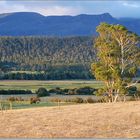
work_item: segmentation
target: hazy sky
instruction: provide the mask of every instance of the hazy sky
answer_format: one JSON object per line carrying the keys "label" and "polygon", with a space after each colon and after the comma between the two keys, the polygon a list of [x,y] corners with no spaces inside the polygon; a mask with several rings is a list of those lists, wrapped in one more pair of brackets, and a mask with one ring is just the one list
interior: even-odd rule
{"label": "hazy sky", "polygon": [[57,1],[53,0],[33,0],[15,0],[17,1],[11,0],[0,0],[0,13],[19,12],[23,11],[30,12],[37,12],[44,15],[69,15],[88,14],[93,14],[110,13],[112,16],[117,17],[139,17],[140,19],[140,1],[130,0],[122,0],[124,1],[116,0],[109,0],[111,1],[103,0],[89,0],[91,1],[85,0],[86,1],[82,0],[81,1],[75,0],[55,0]]}

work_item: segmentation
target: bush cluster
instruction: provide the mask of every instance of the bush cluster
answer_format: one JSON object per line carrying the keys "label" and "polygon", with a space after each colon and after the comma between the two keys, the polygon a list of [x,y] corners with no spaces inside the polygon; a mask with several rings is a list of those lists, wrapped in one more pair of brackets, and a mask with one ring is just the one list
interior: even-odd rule
{"label": "bush cluster", "polygon": [[96,101],[90,97],[86,99],[81,98],[81,97],[68,98],[62,99],[64,98],[56,98],[58,97],[50,99],[51,102],[67,102],[80,103],[95,103]]}
{"label": "bush cluster", "polygon": [[31,97],[30,100],[30,104],[36,103],[35,104],[40,102],[41,101],[39,97]]}
{"label": "bush cluster", "polygon": [[128,91],[130,96],[132,96],[137,93],[137,87],[133,86],[131,87],[129,87]]}
{"label": "bush cluster", "polygon": [[76,89],[76,93],[80,95],[86,95],[84,94],[88,95],[92,95],[95,90],[96,92],[96,89],[95,89],[87,86],[82,88]]}
{"label": "bush cluster", "polygon": [[55,97],[57,98],[53,98],[49,101],[54,102],[62,102],[63,100],[59,98]]}
{"label": "bush cluster", "polygon": [[63,94],[61,95],[65,94],[66,90],[64,89],[62,89],[58,87],[55,87],[57,88],[51,89],[50,88],[49,93],[58,94]]}
{"label": "bush cluster", "polygon": [[36,92],[38,98],[39,97],[50,96],[49,91],[48,93],[47,89],[43,88],[39,88]]}
{"label": "bush cluster", "polygon": [[78,88],[70,89],[62,89],[58,87],[54,89],[50,89],[49,92],[50,93],[54,94],[55,92],[55,94],[68,95],[93,95],[96,90],[97,89],[92,88],[87,86],[87,87]]}
{"label": "bush cluster", "polygon": [[25,100],[21,97],[9,97],[7,100],[12,102],[17,101],[23,101]]}
{"label": "bush cluster", "polygon": [[[37,94],[37,98],[38,97],[50,96],[50,94],[54,94],[65,95],[93,95],[96,90],[96,89],[89,87],[76,88],[72,89],[62,89],[58,87],[56,87],[56,88],[48,90],[44,88],[39,88],[35,93]],[[33,94],[31,90],[0,90],[0,95],[9,95],[24,94]]]}
{"label": "bush cluster", "polygon": [[0,95],[8,95],[21,94],[33,94],[32,91],[28,90],[0,90]]}
{"label": "bush cluster", "polygon": [[87,103],[95,103],[96,102],[93,98],[89,97],[88,99],[87,97]]}
{"label": "bush cluster", "polygon": [[83,103],[84,101],[82,98],[78,97],[77,97],[73,99],[73,102],[78,103]]}

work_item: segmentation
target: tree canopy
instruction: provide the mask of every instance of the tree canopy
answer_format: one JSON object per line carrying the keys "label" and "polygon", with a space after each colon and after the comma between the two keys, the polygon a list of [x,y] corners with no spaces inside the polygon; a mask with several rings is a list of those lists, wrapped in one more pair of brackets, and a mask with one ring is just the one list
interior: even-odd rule
{"label": "tree canopy", "polygon": [[92,70],[92,72],[98,81],[99,80],[104,81],[105,85],[104,89],[102,89],[102,93],[106,93],[111,99],[111,101],[116,101],[118,95],[123,94],[127,94],[128,92],[129,87],[134,85],[136,83],[132,83],[138,69],[138,65],[140,61],[139,59],[140,57],[140,51],[139,44],[140,46],[139,38],[136,34],[129,31],[123,26],[121,25],[116,25],[104,23],[101,23],[97,28],[97,33],[98,31],[99,35],[95,41],[95,43],[94,47],[96,48],[97,52],[97,62],[92,64],[91,66]]}

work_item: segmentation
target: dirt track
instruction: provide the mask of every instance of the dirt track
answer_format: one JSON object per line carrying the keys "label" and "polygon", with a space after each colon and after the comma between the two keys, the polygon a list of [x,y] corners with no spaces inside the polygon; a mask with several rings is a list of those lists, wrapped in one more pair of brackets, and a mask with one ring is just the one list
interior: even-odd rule
{"label": "dirt track", "polygon": [[13,110],[4,112],[0,112],[0,137],[5,138],[44,138],[64,138],[69,137],[73,138],[73,137],[96,138],[140,138],[140,102],[129,102],[125,103],[119,103],[111,104],[113,103],[103,104],[87,104],[75,105],[59,107],[46,107],[30,109],[17,110]]}

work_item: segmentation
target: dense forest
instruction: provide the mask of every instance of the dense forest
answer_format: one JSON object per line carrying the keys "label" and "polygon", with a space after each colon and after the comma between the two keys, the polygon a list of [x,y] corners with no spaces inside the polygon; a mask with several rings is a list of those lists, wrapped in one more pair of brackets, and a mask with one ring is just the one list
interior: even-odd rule
{"label": "dense forest", "polygon": [[[90,72],[90,63],[94,61],[95,59],[95,50],[93,47],[94,38],[92,37],[67,37],[63,38],[55,37],[37,37],[30,36],[26,37],[0,37],[0,65],[1,71],[5,71],[1,75],[1,79],[43,79],[41,80],[50,79],[88,79],[93,78]],[[29,71],[33,72],[34,70],[34,73],[25,72],[25,71]],[[15,72],[10,72],[13,71]]]}

